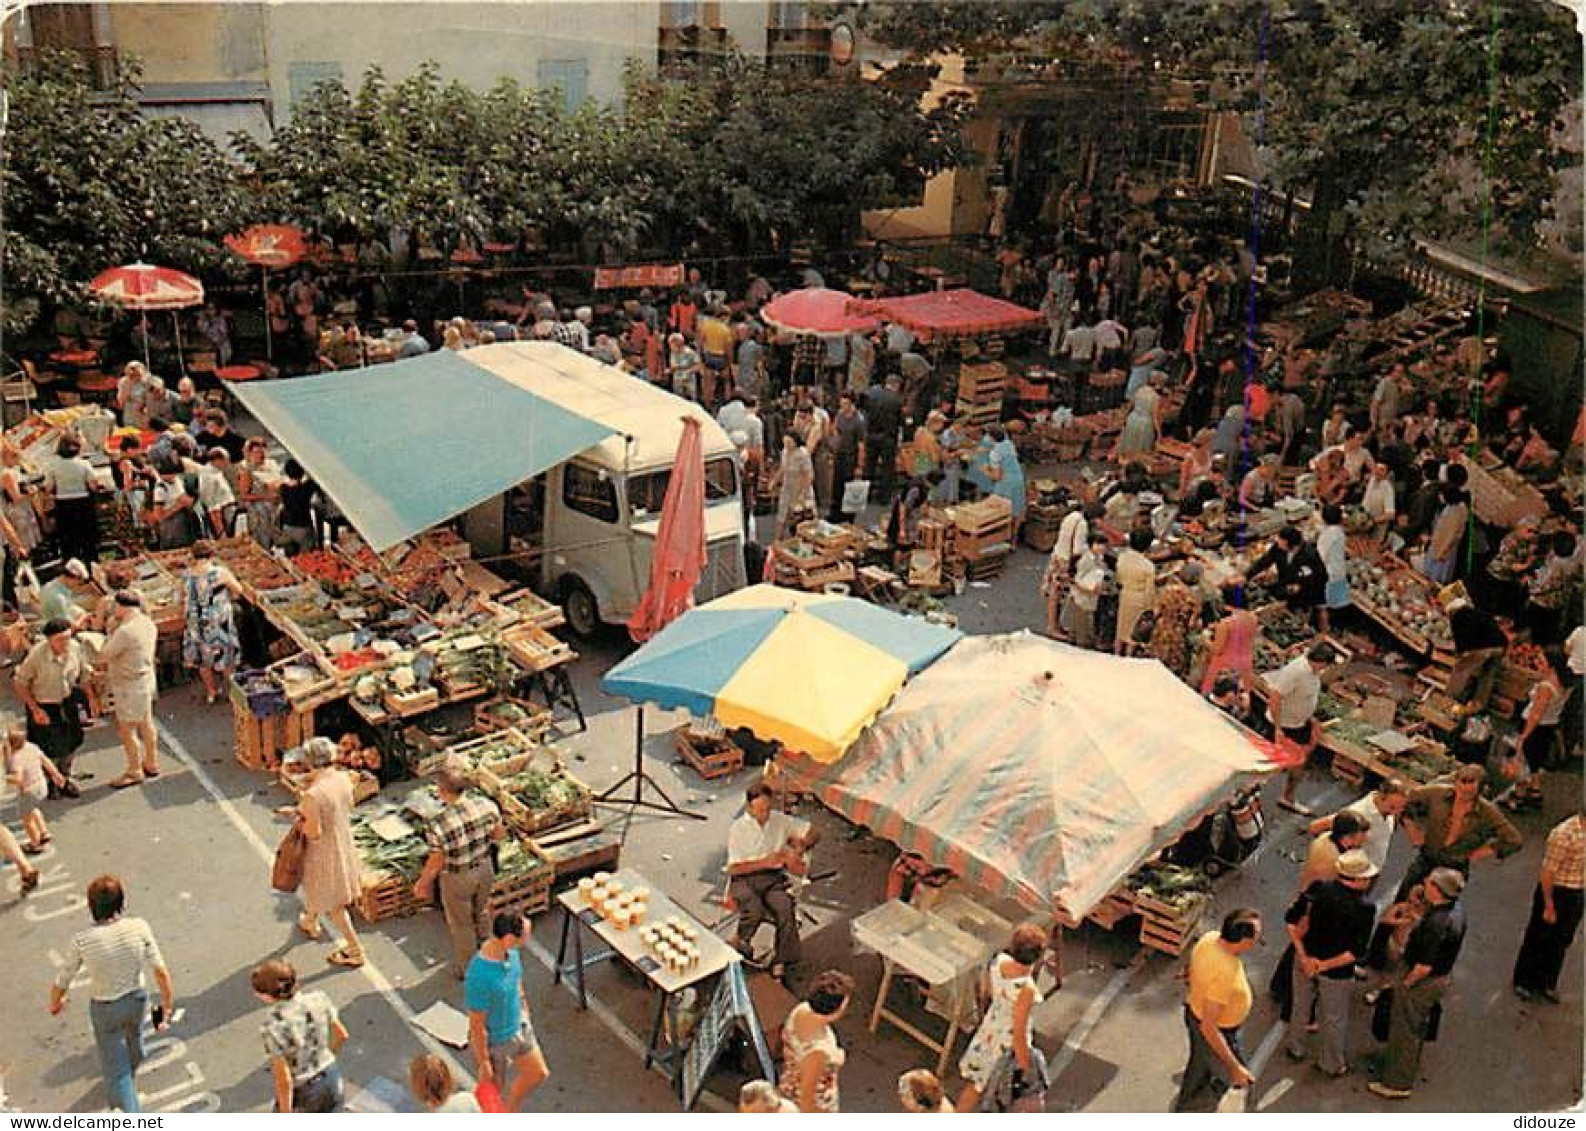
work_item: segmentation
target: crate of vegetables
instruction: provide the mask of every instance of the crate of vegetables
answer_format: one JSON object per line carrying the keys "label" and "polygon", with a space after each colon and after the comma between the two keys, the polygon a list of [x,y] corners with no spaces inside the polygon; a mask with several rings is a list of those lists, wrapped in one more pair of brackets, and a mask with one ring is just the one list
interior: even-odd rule
{"label": "crate of vegetables", "polygon": [[553,715],[548,709],[524,699],[503,696],[486,701],[474,709],[474,729],[483,735],[509,729],[513,729],[527,736],[539,737],[549,728]]}
{"label": "crate of vegetables", "polygon": [[424,906],[413,888],[430,850],[419,826],[406,820],[393,804],[356,810],[352,816],[353,841],[360,858],[360,894],[354,908],[365,922],[372,923],[415,913]]}
{"label": "crate of vegetables", "polygon": [[1162,863],[1151,863],[1136,871],[1128,882],[1134,908],[1142,917],[1140,940],[1143,945],[1174,955],[1180,954],[1190,940],[1210,901],[1210,879],[1203,870]]}
{"label": "crate of vegetables", "polygon": [[488,908],[491,916],[505,912],[512,912],[526,916],[536,914],[549,906],[554,869],[550,858],[527,838],[510,836],[501,842],[497,858],[497,878],[488,896]]}
{"label": "crate of vegetables", "polygon": [[[420,776],[432,775],[449,759],[456,759],[467,766],[470,772],[477,775],[486,770],[498,778],[510,775],[535,762],[544,763],[548,761],[559,765],[554,754],[528,735],[516,728],[508,727],[482,736],[448,746],[423,759],[416,768]],[[490,792],[481,780],[481,789]]]}
{"label": "crate of vegetables", "polygon": [[482,766],[476,775],[480,787],[498,803],[508,824],[522,835],[528,836],[569,822],[586,819],[592,811],[592,791],[563,768],[558,760],[542,747],[528,764],[507,773],[500,773]]}

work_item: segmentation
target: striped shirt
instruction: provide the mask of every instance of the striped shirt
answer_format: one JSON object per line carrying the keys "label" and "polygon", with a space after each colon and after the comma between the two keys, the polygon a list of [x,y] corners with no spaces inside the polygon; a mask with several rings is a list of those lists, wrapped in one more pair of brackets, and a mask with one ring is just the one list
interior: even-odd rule
{"label": "striped shirt", "polygon": [[91,996],[94,1001],[113,1001],[144,987],[144,969],[164,968],[165,963],[148,925],[139,917],[117,919],[95,925],[75,935],[56,983],[61,992],[67,991],[80,970],[86,967],[91,980]]}
{"label": "striped shirt", "polygon": [[1555,885],[1579,890],[1586,886],[1586,823],[1580,815],[1576,814],[1557,825],[1547,837],[1543,866],[1552,876]]}

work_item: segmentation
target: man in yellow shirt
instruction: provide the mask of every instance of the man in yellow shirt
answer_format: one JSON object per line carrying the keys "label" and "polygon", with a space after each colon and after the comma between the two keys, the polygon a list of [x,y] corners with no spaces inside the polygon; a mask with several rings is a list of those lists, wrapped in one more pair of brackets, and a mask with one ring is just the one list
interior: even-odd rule
{"label": "man in yellow shirt", "polygon": [[697,325],[697,342],[704,366],[703,403],[707,408],[714,408],[732,386],[728,371],[736,338],[724,310],[713,306],[708,314],[700,318]]}
{"label": "man in yellow shirt", "polygon": [[1241,957],[1260,940],[1262,925],[1259,911],[1242,907],[1227,914],[1219,930],[1205,933],[1194,945],[1188,967],[1188,989],[1184,1017],[1189,1037],[1189,1055],[1172,1111],[1214,1111],[1221,1094],[1230,1088],[1244,1088],[1253,1083],[1253,1075],[1245,1065],[1238,1032],[1252,1007],[1252,993]]}

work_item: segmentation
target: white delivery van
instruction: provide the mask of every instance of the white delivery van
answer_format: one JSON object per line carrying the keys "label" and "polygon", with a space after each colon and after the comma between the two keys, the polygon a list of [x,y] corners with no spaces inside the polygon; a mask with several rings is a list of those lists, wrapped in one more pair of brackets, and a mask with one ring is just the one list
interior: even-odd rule
{"label": "white delivery van", "polygon": [[740,460],[730,439],[710,414],[696,404],[557,343],[502,343],[471,351],[489,370],[567,410],[610,427],[617,433],[544,474],[534,488],[541,590],[561,603],[569,625],[578,635],[590,635],[600,623],[627,624],[645,592],[662,506],[686,415],[700,421],[705,468],[707,564],[694,593],[699,604],[746,585]]}

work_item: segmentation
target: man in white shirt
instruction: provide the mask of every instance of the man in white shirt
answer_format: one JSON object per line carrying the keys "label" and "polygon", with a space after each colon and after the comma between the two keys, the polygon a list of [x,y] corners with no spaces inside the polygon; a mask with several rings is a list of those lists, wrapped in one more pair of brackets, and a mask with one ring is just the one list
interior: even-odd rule
{"label": "man in white shirt", "polygon": [[1361,506],[1372,521],[1374,531],[1379,538],[1384,537],[1393,524],[1396,513],[1395,489],[1390,469],[1385,463],[1377,462],[1371,465],[1370,475],[1362,497]]}
{"label": "man in white shirt", "polygon": [[230,521],[235,509],[235,498],[227,474],[230,464],[229,456],[224,448],[214,447],[206,453],[206,463],[197,474],[198,500],[200,509],[212,537],[225,538],[230,534]]}
{"label": "man in white shirt", "polygon": [[769,919],[776,927],[772,974],[781,977],[802,958],[796,910],[788,877],[805,873],[804,852],[816,843],[807,822],[798,821],[775,809],[773,788],[763,782],[755,782],[746,791],[746,811],[730,826],[727,845],[727,870],[730,878],[729,895],[740,913],[734,946],[747,958],[751,958],[753,937],[761,924]]}
{"label": "man in white shirt", "polygon": [[1092,507],[1075,506],[1061,521],[1056,540],[1050,553],[1048,565],[1042,582],[1042,590],[1047,602],[1047,631],[1050,636],[1057,635],[1058,615],[1067,582],[1072,573],[1073,562],[1085,549],[1089,533],[1089,518],[1100,518],[1100,507],[1094,507],[1097,513],[1091,514]]}
{"label": "man in white shirt", "polygon": [[1287,774],[1279,803],[1282,807],[1305,816],[1312,814],[1294,798],[1299,776],[1317,741],[1318,729],[1314,716],[1322,688],[1320,673],[1334,661],[1335,651],[1326,642],[1318,642],[1280,668],[1264,677],[1267,693],[1267,712],[1279,744],[1290,746],[1297,761]]}
{"label": "man in white shirt", "polygon": [[[1384,779],[1373,792],[1340,810],[1356,813],[1367,822],[1366,839],[1360,846],[1379,875],[1385,867],[1394,831],[1407,802],[1407,794],[1403,783],[1395,779]],[[1309,827],[1310,836],[1320,836],[1331,831],[1336,813],[1316,819]],[[1391,892],[1391,886],[1383,886],[1382,891]]]}
{"label": "man in white shirt", "polygon": [[1078,372],[1089,372],[1093,366],[1096,353],[1096,331],[1092,326],[1080,325],[1069,329],[1063,340],[1063,352],[1067,355],[1071,369]]}

